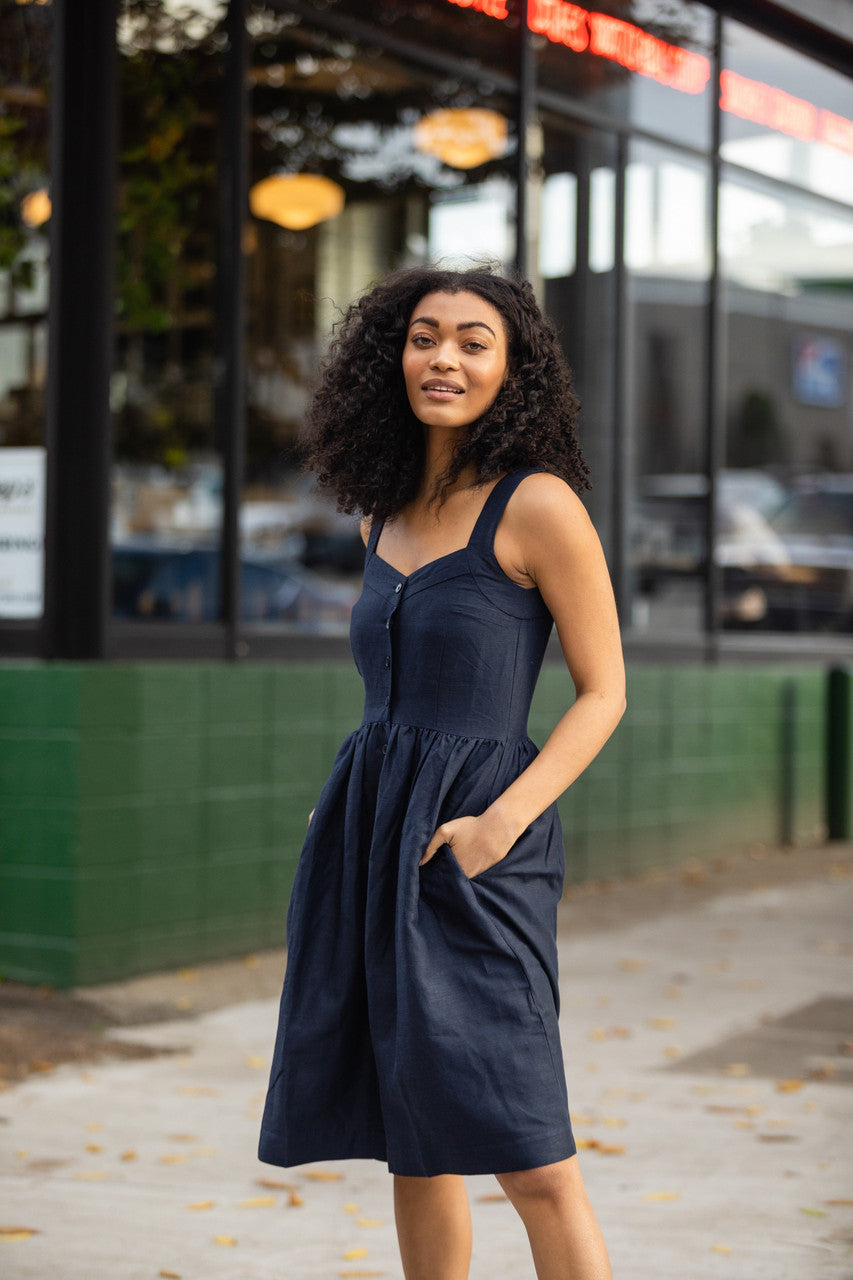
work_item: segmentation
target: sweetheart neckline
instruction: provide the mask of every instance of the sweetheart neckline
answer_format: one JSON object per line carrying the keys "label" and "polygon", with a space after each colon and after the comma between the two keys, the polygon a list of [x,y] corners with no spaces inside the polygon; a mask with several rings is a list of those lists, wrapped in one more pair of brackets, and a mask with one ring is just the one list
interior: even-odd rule
{"label": "sweetheart neckline", "polygon": [[[464,546],[434,559],[417,568],[407,575],[382,557],[374,549],[372,557],[401,578],[409,581],[425,570],[459,555],[466,553],[470,550],[470,542]],[[493,554],[494,559],[505,579],[512,585],[525,592],[531,592],[537,589],[535,583],[532,587],[527,587],[517,582],[509,576]]]}

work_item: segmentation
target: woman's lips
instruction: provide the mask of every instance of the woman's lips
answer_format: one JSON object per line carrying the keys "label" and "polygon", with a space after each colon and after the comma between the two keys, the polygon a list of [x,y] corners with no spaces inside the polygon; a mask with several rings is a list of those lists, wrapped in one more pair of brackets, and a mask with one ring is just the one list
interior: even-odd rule
{"label": "woman's lips", "polygon": [[425,384],[422,387],[423,392],[432,400],[437,401],[447,401],[459,395],[463,394],[463,390],[451,383],[444,383],[434,382]]}

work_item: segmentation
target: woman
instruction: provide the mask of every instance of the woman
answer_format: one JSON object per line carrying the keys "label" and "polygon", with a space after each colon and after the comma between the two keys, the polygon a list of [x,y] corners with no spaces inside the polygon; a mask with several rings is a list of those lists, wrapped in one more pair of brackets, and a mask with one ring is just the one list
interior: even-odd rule
{"label": "woman", "polygon": [[[614,598],[600,543],[575,489],[590,487],[575,433],[577,406],[553,330],[538,309],[531,287],[479,268],[461,272],[416,268],[395,274],[351,307],[341,325],[313,406],[311,466],[345,511],[361,510],[366,551],[364,588],[352,616],[351,646],[366,689],[364,721],[341,745],[311,817],[288,908],[288,962],[259,1152],[262,1161],[283,1165],[351,1156],[386,1159],[394,1178],[395,1213],[405,1280],[465,1280],[471,1257],[470,1215],[462,1175],[493,1172],[525,1223],[539,1280],[608,1280],[611,1274],[601,1234],[583,1186],[570,1124],[558,1028],[556,914],[563,884],[564,850],[556,800],[598,753],[625,711],[624,671]],[[526,733],[527,711],[554,622],[577,695],[539,752]]]}

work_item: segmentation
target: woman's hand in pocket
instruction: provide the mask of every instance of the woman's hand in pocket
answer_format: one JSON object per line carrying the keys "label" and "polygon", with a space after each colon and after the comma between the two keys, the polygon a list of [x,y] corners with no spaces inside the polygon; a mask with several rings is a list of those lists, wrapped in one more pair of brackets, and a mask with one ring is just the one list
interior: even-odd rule
{"label": "woman's hand in pocket", "polygon": [[449,820],[441,824],[430,839],[419,865],[423,866],[432,859],[441,845],[448,844],[464,873],[469,879],[494,866],[505,857],[514,842],[513,836],[484,814],[480,817],[465,816]]}

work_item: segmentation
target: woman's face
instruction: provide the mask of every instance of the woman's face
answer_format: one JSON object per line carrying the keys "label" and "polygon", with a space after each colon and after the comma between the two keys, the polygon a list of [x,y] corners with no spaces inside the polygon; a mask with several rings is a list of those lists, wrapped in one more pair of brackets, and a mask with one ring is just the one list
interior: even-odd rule
{"label": "woman's face", "polygon": [[465,427],[480,417],[496,398],[507,373],[507,338],[501,314],[490,304],[473,292],[433,292],[425,296],[415,307],[410,320],[402,361],[402,368],[409,402],[416,417],[427,426]]}

